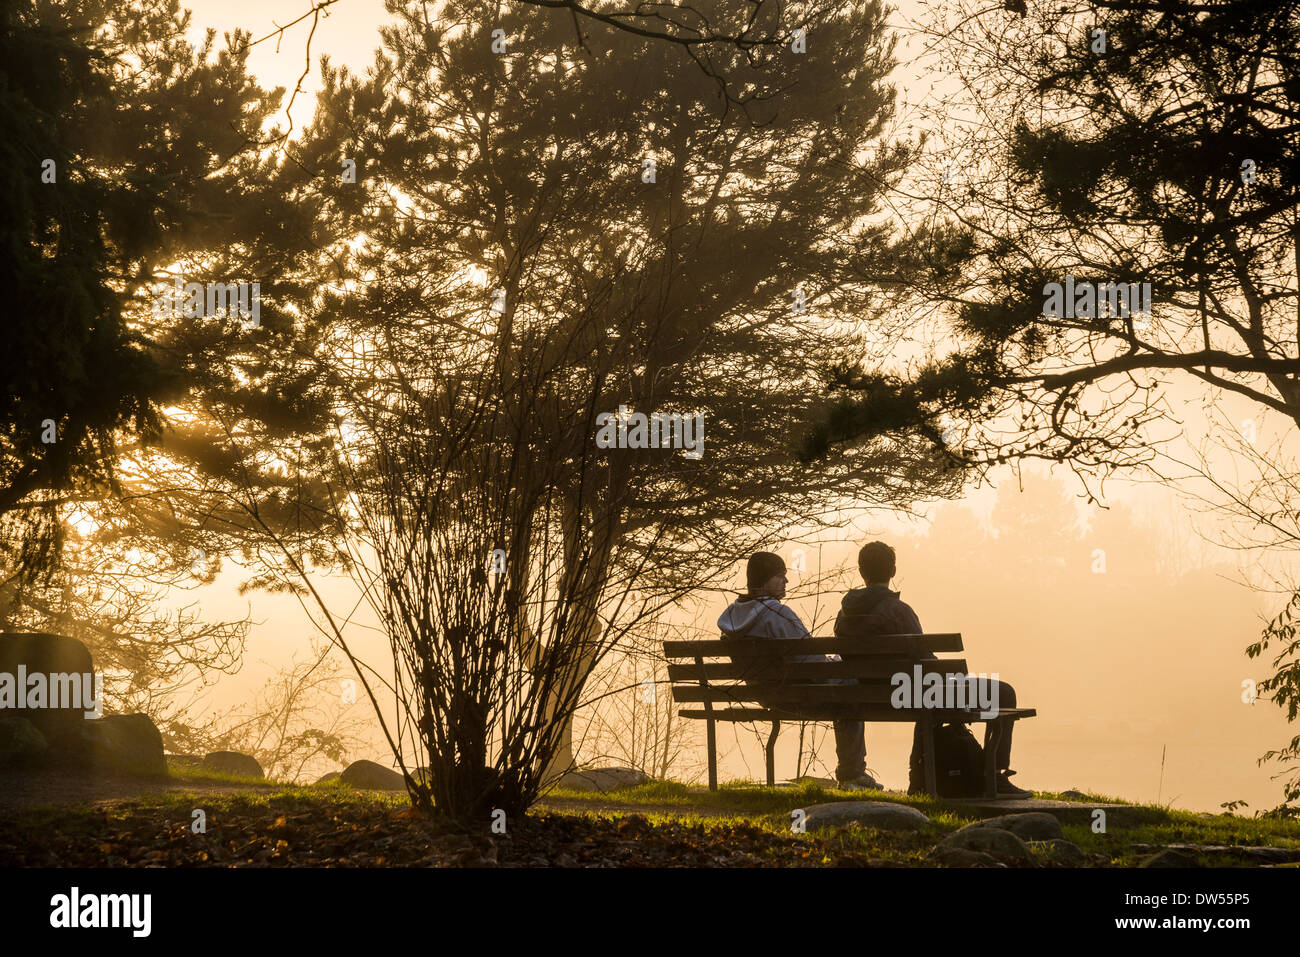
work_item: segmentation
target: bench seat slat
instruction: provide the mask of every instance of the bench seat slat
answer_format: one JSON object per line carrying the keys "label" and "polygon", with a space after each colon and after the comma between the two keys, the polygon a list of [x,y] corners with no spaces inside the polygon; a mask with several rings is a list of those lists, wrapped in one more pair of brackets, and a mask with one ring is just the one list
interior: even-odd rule
{"label": "bench seat slat", "polygon": [[[852,715],[847,715],[842,711],[807,709],[790,710],[753,707],[739,707],[715,709],[710,712],[693,709],[679,709],[679,717],[701,719],[710,717],[720,721],[742,722],[751,721],[823,721],[840,720],[846,717],[874,722],[916,722],[929,713],[938,721],[976,723],[989,720],[981,717],[978,711],[957,711],[894,709],[888,706],[865,706],[852,709]],[[997,716],[1016,719],[1036,717],[1036,709],[1018,708],[1001,710]]]}
{"label": "bench seat slat", "polygon": [[[711,685],[672,685],[673,701],[686,703],[697,702],[738,703],[758,701],[765,704],[799,704],[813,707],[830,704],[889,704],[896,691],[888,679],[863,679],[853,685],[838,685],[786,683],[769,685],[755,684]],[[969,697],[957,700],[970,702]]]}
{"label": "bench seat slat", "polygon": [[663,642],[664,656],[670,659],[693,658],[727,658],[733,656],[760,657],[781,657],[790,655],[831,653],[919,658],[927,653],[963,651],[962,640],[960,633],[925,635],[887,635],[849,638],[817,637],[798,639],[715,639]]}
{"label": "bench seat slat", "polygon": [[758,701],[761,697],[765,702],[780,703],[805,703],[809,705],[852,703],[888,703],[892,691],[886,679],[865,679],[865,683],[854,685],[785,684],[763,685],[672,685],[673,700],[679,702],[704,702],[735,703]]}

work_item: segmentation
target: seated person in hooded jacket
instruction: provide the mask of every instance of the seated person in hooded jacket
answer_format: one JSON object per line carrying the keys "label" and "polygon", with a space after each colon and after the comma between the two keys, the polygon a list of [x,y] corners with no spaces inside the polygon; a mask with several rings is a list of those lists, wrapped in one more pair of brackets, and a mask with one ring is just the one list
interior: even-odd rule
{"label": "seated person in hooded jacket", "polygon": [[[747,566],[747,591],[724,611],[717,622],[724,638],[807,638],[812,636],[794,611],[782,603],[788,579],[784,562],[779,555],[769,552],[756,552],[749,560]],[[865,770],[865,727],[862,721],[833,721],[837,756],[836,778],[841,787],[852,789],[882,789],[881,785]],[[791,656],[790,661],[814,661],[839,660],[837,656],[812,654]]]}

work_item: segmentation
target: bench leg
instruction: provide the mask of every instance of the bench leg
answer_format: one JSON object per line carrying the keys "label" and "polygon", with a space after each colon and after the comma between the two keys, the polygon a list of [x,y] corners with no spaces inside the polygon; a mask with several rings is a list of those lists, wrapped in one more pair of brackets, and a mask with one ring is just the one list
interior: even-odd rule
{"label": "bench leg", "polygon": [[937,776],[935,752],[935,721],[928,717],[922,723],[923,748],[924,782],[926,792],[933,797],[938,797],[937,784]]}
{"label": "bench leg", "polygon": [[773,788],[775,783],[774,764],[774,752],[775,746],[780,729],[780,721],[773,721],[771,725],[771,732],[769,736],[766,748],[766,769],[767,785]]}
{"label": "bench leg", "polygon": [[984,747],[984,774],[985,796],[990,799],[997,799],[997,783],[996,754],[998,745],[1004,732],[1004,722],[1000,720],[994,720],[986,723]]}
{"label": "bench leg", "polygon": [[709,790],[714,792],[718,790],[717,777],[716,736],[716,721],[710,717],[706,722],[706,731],[708,754],[708,770]]}

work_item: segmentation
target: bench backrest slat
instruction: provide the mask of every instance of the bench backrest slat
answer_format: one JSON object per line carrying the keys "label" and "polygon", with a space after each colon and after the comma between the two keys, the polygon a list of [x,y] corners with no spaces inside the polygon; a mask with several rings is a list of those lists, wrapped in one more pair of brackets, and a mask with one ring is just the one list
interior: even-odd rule
{"label": "bench backrest slat", "polygon": [[[837,704],[890,704],[896,691],[884,680],[868,684],[800,686],[796,684],[778,685],[768,688],[746,685],[673,685],[671,689],[673,701],[681,703],[733,703],[758,702],[766,705],[809,706],[821,706]],[[967,707],[975,707],[976,701],[966,701]]]}
{"label": "bench backrest slat", "polygon": [[927,653],[963,651],[962,640],[960,633],[916,635],[887,635],[849,638],[817,637],[798,639],[713,639],[663,642],[664,656],[669,659],[692,658],[767,657],[780,658],[785,656],[815,654],[867,655],[918,658]]}
{"label": "bench backrest slat", "polygon": [[668,680],[675,682],[698,682],[701,677],[709,681],[777,681],[814,680],[830,678],[887,679],[900,672],[912,675],[914,667],[920,665],[923,674],[964,674],[968,672],[966,659],[955,658],[924,661],[900,657],[884,657],[838,662],[792,662],[779,659],[763,659],[745,663],[709,662],[701,666],[694,664],[668,664],[667,671]]}

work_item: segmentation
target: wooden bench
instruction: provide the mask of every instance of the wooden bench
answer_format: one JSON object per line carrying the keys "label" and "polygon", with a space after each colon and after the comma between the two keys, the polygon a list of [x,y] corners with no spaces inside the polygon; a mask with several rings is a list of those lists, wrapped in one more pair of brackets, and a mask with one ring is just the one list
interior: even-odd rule
{"label": "wooden bench", "polygon": [[[892,707],[892,676],[900,672],[913,676],[919,664],[922,674],[967,675],[965,659],[922,659],[925,653],[962,652],[961,634],[875,636],[856,638],[757,639],[714,639],[662,642],[674,702],[699,706],[679,710],[680,717],[706,720],[710,790],[717,790],[716,722],[771,722],[766,749],[767,785],[775,784],[774,750],[782,721],[862,720],[868,722],[917,722],[923,727],[925,791],[938,795],[933,735],[939,723],[985,723],[985,787],[988,798],[996,796],[995,756],[998,743],[1016,720],[1036,716],[1034,708],[1003,709],[995,718],[982,718],[977,707],[958,710]],[[791,656],[835,653],[844,661],[796,662]],[[832,678],[854,678],[857,684],[818,684]]]}

